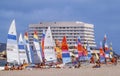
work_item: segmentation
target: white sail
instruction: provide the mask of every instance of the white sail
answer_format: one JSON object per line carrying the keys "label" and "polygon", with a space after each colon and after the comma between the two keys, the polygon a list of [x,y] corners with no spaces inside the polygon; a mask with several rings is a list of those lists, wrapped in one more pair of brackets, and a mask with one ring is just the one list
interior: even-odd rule
{"label": "white sail", "polygon": [[8,31],[7,44],[6,50],[7,48],[6,53],[7,51],[7,62],[11,63],[15,63],[19,64],[20,63],[19,60],[18,48],[17,39],[17,35],[16,31],[15,20],[13,20],[10,26],[9,33]]}
{"label": "white sail", "polygon": [[25,60],[25,63],[29,63],[28,62],[27,54],[25,48],[25,44],[23,40],[22,33],[21,35],[20,33],[18,46],[19,50],[19,54],[20,62],[22,65]]}
{"label": "white sail", "polygon": [[38,39],[38,35],[36,31],[34,33],[34,41],[33,42],[35,50],[34,53],[34,63],[39,63],[43,62],[42,58],[42,54],[40,48],[39,40]]}
{"label": "white sail", "polygon": [[50,28],[49,26],[46,32],[45,38],[44,42],[45,40],[44,45],[44,53],[46,61],[56,61],[57,58],[56,57],[54,48],[55,44],[53,40],[52,35]]}
{"label": "white sail", "polygon": [[25,44],[27,52],[28,60],[29,63],[33,63],[32,50],[30,48],[28,36],[28,33],[26,31],[24,36]]}

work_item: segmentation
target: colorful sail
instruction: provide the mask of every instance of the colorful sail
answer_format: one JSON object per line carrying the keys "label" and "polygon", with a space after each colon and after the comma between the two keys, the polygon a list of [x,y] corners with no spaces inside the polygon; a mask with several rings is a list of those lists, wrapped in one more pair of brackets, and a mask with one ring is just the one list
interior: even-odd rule
{"label": "colorful sail", "polygon": [[92,56],[90,47],[88,43],[88,40],[87,42],[87,46],[88,56],[88,60],[90,60]]}
{"label": "colorful sail", "polygon": [[59,41],[59,40],[56,39],[55,41],[56,45],[55,50],[58,63],[62,63],[62,53],[61,46],[59,45],[61,45]]}
{"label": "colorful sail", "polygon": [[104,51],[107,51],[108,49],[107,41],[107,37],[105,33],[103,41],[103,47]]}
{"label": "colorful sail", "polygon": [[62,47],[61,45],[62,51],[62,59],[64,64],[71,62],[70,54],[68,50],[68,46],[66,38],[66,36],[64,36],[62,42]]}
{"label": "colorful sail", "polygon": [[57,60],[54,47],[55,47],[55,42],[53,41],[52,34],[50,27],[49,26],[46,32],[44,43],[44,54],[46,61],[51,62],[51,61],[56,62]]}
{"label": "colorful sail", "polygon": [[19,39],[18,46],[19,52],[20,64],[23,64],[25,60],[25,63],[29,63],[28,62],[27,54],[25,48],[25,44],[22,37],[22,34],[20,34]]}
{"label": "colorful sail", "polygon": [[78,43],[78,39],[76,39],[75,46],[76,51],[75,49],[74,54],[76,58],[77,60],[79,56],[78,53],[77,47]]}
{"label": "colorful sail", "polygon": [[80,38],[79,36],[78,39],[77,44],[78,56],[79,56],[79,60],[82,61],[87,59],[87,52],[85,48],[84,49],[81,43]]}
{"label": "colorful sail", "polygon": [[103,63],[105,62],[105,55],[104,51],[102,47],[102,42],[100,42],[100,54],[99,52],[100,56],[100,62]]}
{"label": "colorful sail", "polygon": [[78,53],[79,57],[81,57],[85,54],[84,53],[83,54],[84,50],[81,43],[80,38],[81,37],[78,37],[77,46]]}
{"label": "colorful sail", "polygon": [[109,47],[110,53],[110,58],[113,58],[113,52],[112,43],[110,43],[110,49]]}
{"label": "colorful sail", "polygon": [[37,31],[34,31],[34,41],[33,42],[35,50],[34,55],[34,63],[39,63],[43,62],[42,55],[42,53],[40,49],[40,43],[39,45],[38,35]]}
{"label": "colorful sail", "polygon": [[103,43],[104,47],[103,48],[105,52],[105,57],[108,58],[110,57],[110,53],[107,43],[107,36],[105,34]]}
{"label": "colorful sail", "polygon": [[43,30],[42,39],[41,38],[41,43],[42,55],[43,61],[44,59],[44,44],[45,34],[45,30]]}
{"label": "colorful sail", "polygon": [[13,20],[10,26],[7,39],[7,45],[6,49],[7,57],[7,62],[16,64],[20,64],[19,58],[18,49],[17,36],[15,22],[15,20]]}
{"label": "colorful sail", "polygon": [[25,42],[25,46],[27,51],[28,62],[31,63],[33,63],[33,56],[32,53],[33,55],[32,50],[30,47],[29,42],[28,34],[29,33],[25,32],[24,37]]}

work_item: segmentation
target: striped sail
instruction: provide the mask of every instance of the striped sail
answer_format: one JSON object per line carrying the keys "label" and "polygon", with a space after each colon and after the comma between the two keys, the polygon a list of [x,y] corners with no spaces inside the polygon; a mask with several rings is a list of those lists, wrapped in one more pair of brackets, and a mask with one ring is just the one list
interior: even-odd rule
{"label": "striped sail", "polygon": [[102,47],[102,42],[100,42],[100,54],[99,52],[100,56],[100,62],[103,63],[105,62],[105,54]]}
{"label": "striped sail", "polygon": [[56,63],[57,60],[54,48],[55,44],[53,40],[51,30],[49,26],[46,32],[44,43],[44,54],[46,61],[49,61],[47,62],[51,61],[55,61]]}
{"label": "striped sail", "polygon": [[82,46],[81,42],[80,37],[78,37],[77,44],[78,57],[78,60],[83,61],[81,60],[85,60],[84,52],[84,48]]}
{"label": "striped sail", "polygon": [[87,41],[87,47],[88,55],[88,59],[89,61],[92,56],[90,47]]}
{"label": "striped sail", "polygon": [[19,52],[20,63],[23,64],[25,60],[25,63],[29,63],[28,62],[27,54],[25,48],[25,44],[22,37],[22,33],[21,35],[20,33],[19,40],[18,44]]}
{"label": "striped sail", "polygon": [[103,46],[105,53],[105,58],[110,58],[110,53],[107,43],[107,38],[106,34],[105,34],[103,42]]}
{"label": "striped sail", "polygon": [[16,64],[20,64],[19,59],[18,49],[17,36],[15,22],[15,20],[13,20],[10,26],[7,39],[7,45],[6,49],[7,57],[7,62]]}
{"label": "striped sail", "polygon": [[34,41],[33,42],[35,50],[34,55],[34,63],[39,63],[43,62],[42,58],[42,54],[40,48],[39,40],[38,39],[38,35],[37,31],[34,31]]}
{"label": "striped sail", "polygon": [[[76,46],[78,53],[78,60],[81,61],[88,60],[88,52],[87,49],[89,50],[90,51],[88,48],[86,49],[85,50],[85,46],[84,48],[81,43],[80,36],[79,36],[77,40],[77,46]],[[89,52],[89,53],[90,53],[91,52]]]}
{"label": "striped sail", "polygon": [[68,50],[68,46],[66,38],[66,36],[64,36],[62,42],[62,47],[61,45],[62,51],[62,56],[63,64],[65,64],[71,62],[70,54]]}
{"label": "striped sail", "polygon": [[41,38],[41,43],[42,55],[43,61],[44,59],[44,46],[45,34],[45,30],[43,30],[42,39]]}
{"label": "striped sail", "polygon": [[28,61],[29,63],[33,63],[33,56],[32,49],[31,49],[29,44],[28,33],[26,31],[24,37],[26,49],[27,51]]}
{"label": "striped sail", "polygon": [[77,48],[78,42],[77,38],[75,43],[75,47],[76,51],[75,49],[74,54],[77,60],[79,57]]}
{"label": "striped sail", "polygon": [[109,46],[110,54],[110,58],[113,58],[113,52],[112,43],[110,43],[110,48]]}

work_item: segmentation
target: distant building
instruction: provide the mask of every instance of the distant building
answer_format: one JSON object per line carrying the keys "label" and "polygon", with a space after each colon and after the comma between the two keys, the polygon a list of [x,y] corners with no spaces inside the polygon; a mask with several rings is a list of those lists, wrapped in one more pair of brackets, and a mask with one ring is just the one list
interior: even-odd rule
{"label": "distant building", "polygon": [[75,43],[77,38],[78,38],[79,35],[81,39],[81,43],[85,46],[86,46],[88,40],[88,45],[89,43],[90,47],[96,47],[96,43],[94,37],[95,39],[94,34],[94,26],[95,25],[82,22],[78,22],[78,21],[76,22],[40,22],[40,24],[30,24],[29,27],[29,37],[30,45],[33,46],[33,34],[34,30],[38,31],[39,41],[41,41],[42,34],[43,32],[43,28],[45,31],[48,27],[49,26],[51,27],[52,33],[54,40],[57,39],[60,41],[62,41],[63,36],[65,36],[66,34],[67,40],[69,47],[70,50],[74,50]]}

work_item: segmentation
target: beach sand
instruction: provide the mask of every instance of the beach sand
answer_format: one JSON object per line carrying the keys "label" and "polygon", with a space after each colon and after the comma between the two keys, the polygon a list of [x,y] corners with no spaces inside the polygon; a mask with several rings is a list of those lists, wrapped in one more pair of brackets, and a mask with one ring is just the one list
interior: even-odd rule
{"label": "beach sand", "polygon": [[67,68],[57,69],[53,68],[47,69],[39,69],[27,70],[23,70],[19,71],[21,70],[16,71],[18,70],[12,71],[0,71],[0,76],[120,76],[120,64],[116,65],[117,66],[113,65],[102,65],[102,67],[100,68],[91,68],[93,67],[89,65],[80,67],[81,68]]}

